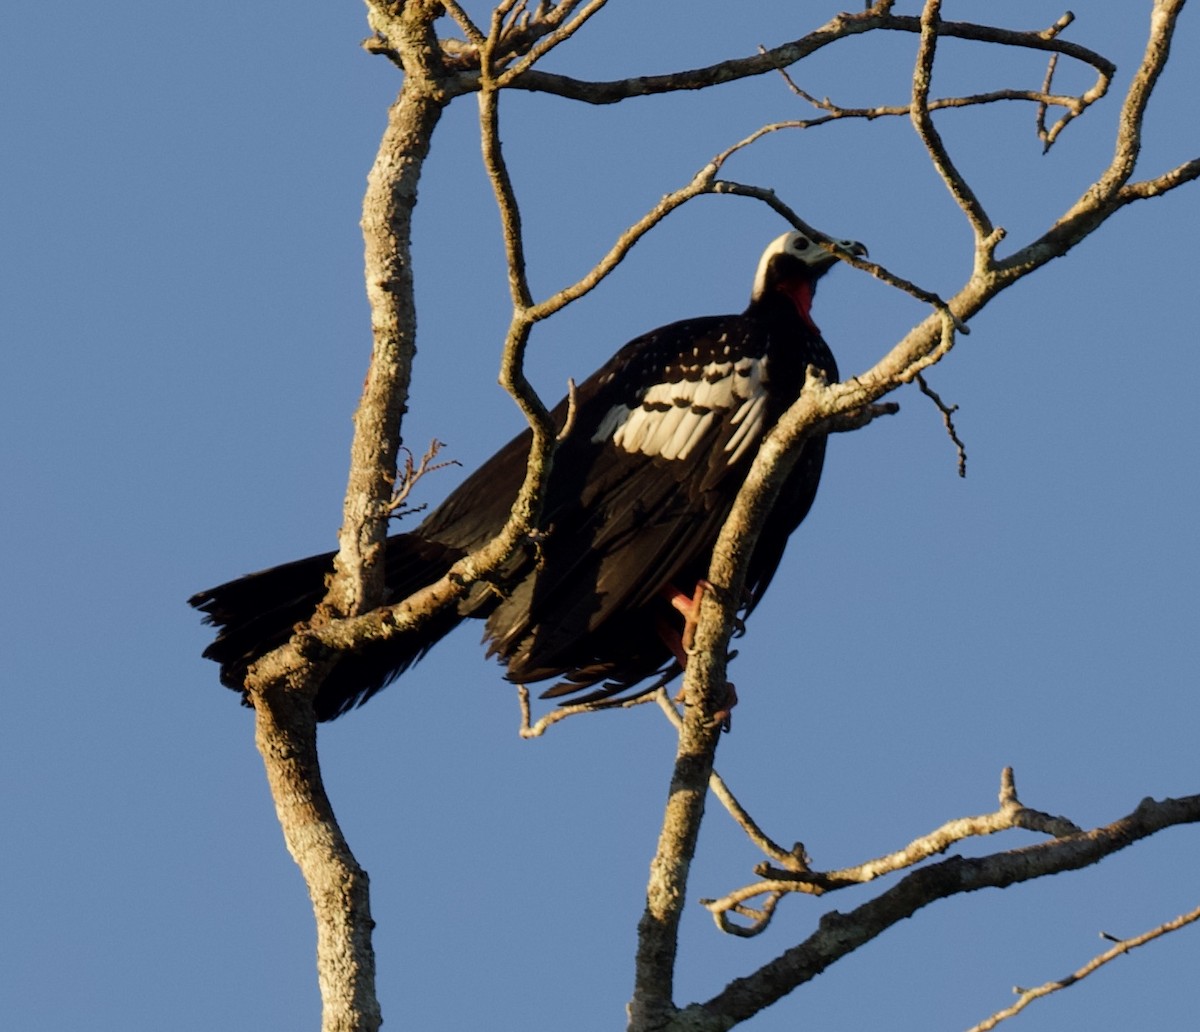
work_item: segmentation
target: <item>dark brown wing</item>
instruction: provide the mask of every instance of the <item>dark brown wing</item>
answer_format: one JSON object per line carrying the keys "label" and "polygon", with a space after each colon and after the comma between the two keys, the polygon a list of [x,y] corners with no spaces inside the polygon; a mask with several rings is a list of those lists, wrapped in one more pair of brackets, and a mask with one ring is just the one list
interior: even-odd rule
{"label": "dark brown wing", "polygon": [[589,684],[603,677],[641,679],[671,659],[655,632],[655,619],[669,613],[659,592],[677,582],[688,592],[706,570],[713,545],[763,433],[776,414],[771,398],[767,332],[758,322],[739,315],[678,322],[632,342],[580,389],[575,429],[559,450],[547,492],[546,535],[532,561],[536,566],[492,612],[487,626],[492,650],[508,659],[510,679],[531,681],[563,676]]}

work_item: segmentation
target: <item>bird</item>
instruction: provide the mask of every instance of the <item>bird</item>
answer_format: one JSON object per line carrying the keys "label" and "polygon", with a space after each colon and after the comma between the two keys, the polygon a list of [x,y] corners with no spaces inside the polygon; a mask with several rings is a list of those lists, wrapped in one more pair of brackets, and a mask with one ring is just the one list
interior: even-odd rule
{"label": "bird", "polygon": [[[839,261],[834,249],[812,234],[792,230],[774,239],[760,256],[745,312],[675,321],[631,340],[550,413],[558,426],[571,426],[558,445],[545,491],[540,528],[490,582],[474,584],[462,600],[419,627],[341,655],[314,697],[316,719],[330,721],[366,701],[423,657],[437,642],[467,618],[483,620],[487,653],[504,663],[506,680],[523,685],[554,681],[542,697],[596,705],[629,698],[647,681],[664,685],[687,664],[687,646],[714,545],[763,438],[800,394],[811,366],[831,382],[838,380],[837,364],[810,313],[818,280]],[[526,429],[485,462],[411,531],[386,538],[384,605],[393,604],[441,578],[455,562],[492,539],[505,524],[525,473],[532,433]],[[323,597],[334,554],[330,552],[276,566],[197,593],[188,600],[218,632],[202,655],[220,664],[220,680],[249,703],[244,681],[253,662],[290,639],[296,626],[310,619]],[[825,435],[808,438],[762,529],[749,563],[740,614],[747,616],[763,596],[781,561],[788,538],[806,517],[815,499],[826,452]],[[855,257],[868,253],[858,241],[836,240],[836,249]]]}

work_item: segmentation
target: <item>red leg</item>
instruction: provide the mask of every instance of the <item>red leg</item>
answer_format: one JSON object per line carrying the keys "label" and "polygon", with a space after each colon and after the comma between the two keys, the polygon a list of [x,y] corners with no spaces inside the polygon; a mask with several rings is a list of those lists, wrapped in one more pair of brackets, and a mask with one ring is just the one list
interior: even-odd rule
{"label": "red leg", "polygon": [[[694,644],[695,633],[698,622],[700,605],[705,591],[711,589],[711,585],[706,579],[697,580],[693,593],[690,597],[670,584],[660,592],[685,619],[683,631],[679,637],[681,646],[685,654],[690,654]],[[687,666],[685,662],[680,665]]]}
{"label": "red leg", "polygon": [[[706,579],[697,580],[693,593],[689,596],[672,585],[667,585],[660,593],[684,618],[684,627],[680,633],[665,620],[658,620],[657,630],[660,637],[670,650],[681,667],[686,669],[688,658],[692,654],[700,606],[705,591],[713,587]],[[713,714],[713,721],[720,724],[725,731],[729,731],[731,710],[738,700],[736,689],[732,683],[726,682],[727,695],[723,707]],[[676,696],[676,702],[682,701],[682,696]]]}

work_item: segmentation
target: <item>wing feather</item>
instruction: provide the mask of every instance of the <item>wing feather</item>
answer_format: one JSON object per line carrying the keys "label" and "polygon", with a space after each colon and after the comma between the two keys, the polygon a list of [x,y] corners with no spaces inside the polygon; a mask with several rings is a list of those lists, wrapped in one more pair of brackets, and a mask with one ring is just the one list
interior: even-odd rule
{"label": "wing feather", "polygon": [[675,324],[633,343],[580,389],[575,432],[560,447],[547,493],[544,522],[549,532],[540,545],[538,572],[498,605],[487,627],[492,651],[508,657],[510,677],[530,680],[578,669],[591,660],[588,641],[616,617],[655,605],[660,592],[677,578],[693,581],[706,571],[712,544],[732,505],[733,492],[721,489],[734,467],[748,462],[762,433],[768,380],[764,354],[766,343],[744,319],[733,316]]}

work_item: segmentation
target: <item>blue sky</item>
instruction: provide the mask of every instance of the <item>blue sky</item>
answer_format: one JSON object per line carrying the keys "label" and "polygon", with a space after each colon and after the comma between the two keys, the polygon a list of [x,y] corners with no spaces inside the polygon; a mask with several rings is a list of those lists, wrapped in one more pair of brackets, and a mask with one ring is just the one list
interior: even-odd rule
{"label": "blue sky", "polygon": [[[199,655],[209,635],[183,602],[195,589],[335,544],[353,412],[370,345],[357,222],[362,188],[399,75],[357,47],[366,25],[358,4],[173,9],[136,2],[10,9],[1,38],[4,405],[0,408],[7,587],[0,602],[6,660],[3,1010],[12,1028],[103,1030],[316,1028],[313,925],[301,878],[284,850],[253,743],[251,719]],[[833,441],[819,499],[744,640],[731,673],[742,699],[717,767],[777,840],[804,840],[819,867],[851,864],[899,847],[950,817],[992,809],[1002,766],[1013,764],[1025,802],[1092,826],[1128,813],[1140,799],[1197,792],[1195,383],[1197,187],[1128,209],[1076,251],[996,300],[929,381],[958,411],[970,472],[962,482],[936,410],[911,388],[898,394],[902,414]],[[350,842],[372,878],[381,996],[389,1028],[619,1029],[631,983],[634,931],[666,790],[673,735],[652,708],[569,721],[537,742],[518,739],[515,695],[465,627],[367,708],[321,730],[324,776]],[[1172,830],[1092,871],[931,906],[753,1022],[755,1030],[963,1029],[1010,1002],[1009,989],[1065,975],[1104,947],[1099,931],[1130,936],[1195,906],[1196,828]],[[758,124],[807,113],[777,78],[765,77],[723,90],[591,110],[539,96],[506,97],[503,134],[526,215],[533,287],[542,297],[585,271],[625,225]],[[463,98],[444,116],[423,181],[415,232],[420,341],[406,439],[418,451],[434,436],[469,469],[517,430],[518,413],[494,384],[507,307],[495,210],[480,168],[473,99]],[[770,186],[819,228],[867,242],[874,258],[931,288],[950,293],[970,268],[969,236],[906,121],[777,134],[730,164],[729,177]],[[535,332],[530,371],[551,400],[635,334],[680,317],[741,309],[761,247],[784,228],[761,204],[706,198],[671,217],[598,292]],[[1045,228],[1106,162],[1118,98],[1138,58],[1148,4],[1083,13],[1070,35],[1118,61],[1115,92],[1042,157],[1024,106],[944,115],[938,126],[1014,245]],[[779,4],[736,20],[715,0],[617,3],[546,67],[599,78],[688,67],[799,36],[835,10]],[[1200,941],[1194,928],[1144,950],[1017,1019],[1023,1029],[1181,1028],[1194,1021]],[[837,899],[788,901],[770,932],[751,942],[720,936],[699,905],[684,920],[678,1002],[701,999],[808,934],[821,913],[868,899],[870,888]],[[923,314],[918,305],[847,269],[824,280],[814,311],[846,374],[866,369]],[[915,39],[898,35],[829,49],[793,71],[800,86],[848,105],[902,101]],[[1195,156],[1200,33],[1189,11],[1147,125],[1144,175]],[[719,895],[749,880],[757,855],[713,808],[692,873],[692,898]],[[935,93],[1038,83],[1040,60],[948,46]],[[1012,27],[1047,25],[1060,11],[1015,1],[1002,14]],[[421,485],[435,503],[462,476],[450,469]],[[986,17],[996,6],[963,1],[947,18]],[[1031,841],[1014,832],[968,853]]]}

